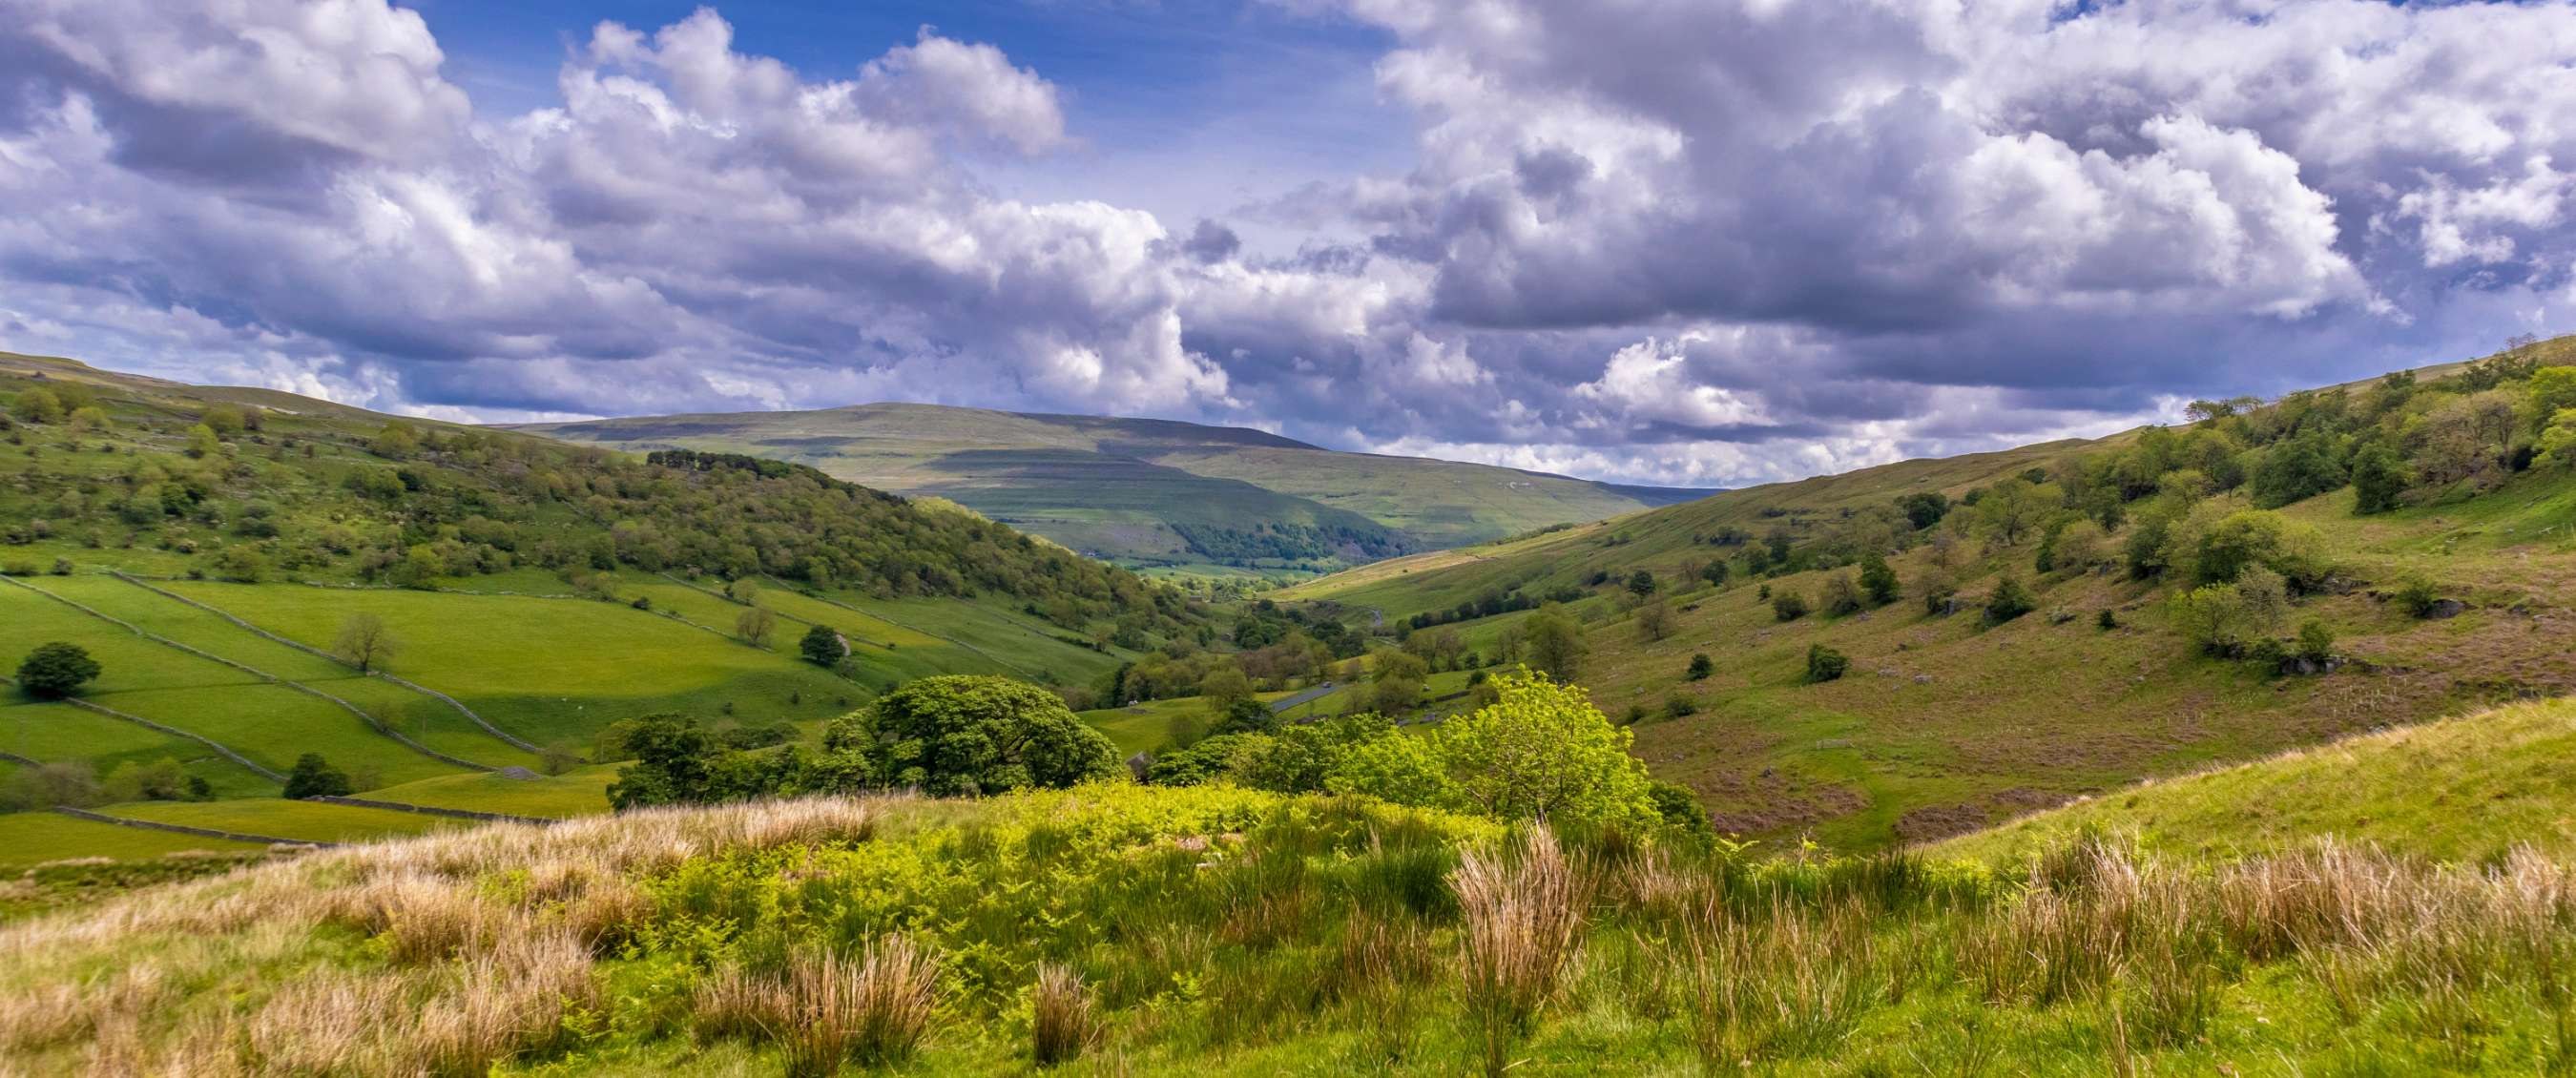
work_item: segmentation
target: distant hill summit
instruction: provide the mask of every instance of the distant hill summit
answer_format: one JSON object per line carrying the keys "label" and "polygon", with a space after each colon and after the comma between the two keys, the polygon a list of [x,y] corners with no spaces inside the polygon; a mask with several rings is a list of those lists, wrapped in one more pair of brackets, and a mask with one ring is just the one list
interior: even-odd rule
{"label": "distant hill summit", "polygon": [[1008,412],[925,404],[877,403],[809,411],[686,414],[514,427],[560,439],[632,450],[679,448],[751,454],[807,464],[842,479],[908,494],[942,497],[1081,551],[1132,565],[1190,570],[1326,571],[1410,553],[1484,542],[1554,524],[1585,522],[1697,498],[1709,491],[1611,484],[1489,465],[1335,451],[1259,430],[1167,420]]}

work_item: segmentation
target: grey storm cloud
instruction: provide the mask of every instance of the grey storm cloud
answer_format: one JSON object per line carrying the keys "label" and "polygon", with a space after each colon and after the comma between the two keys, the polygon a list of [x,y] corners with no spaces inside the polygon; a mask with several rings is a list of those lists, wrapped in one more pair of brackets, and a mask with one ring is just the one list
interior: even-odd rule
{"label": "grey storm cloud", "polygon": [[[2477,352],[2515,333],[2558,328],[2576,294],[2576,238],[2567,214],[2576,144],[2576,7],[2560,4],[2392,5],[2365,0],[1881,3],[1852,0],[1276,0],[1304,16],[1375,24],[1394,42],[1375,67],[1380,94],[1413,117],[1411,168],[1310,186],[1185,226],[1103,200],[1033,202],[998,195],[981,173],[1079,146],[1053,82],[991,47],[923,33],[839,72],[805,72],[744,50],[712,9],[660,28],[602,24],[567,51],[552,105],[512,117],[478,113],[421,17],[378,0],[0,0],[0,346],[458,418],[810,406],[890,398],[1253,423],[1344,448],[1443,455],[1637,481],[1726,485],[2122,428],[2199,393],[2277,390]],[[1311,235],[1291,254],[1242,236]]]}

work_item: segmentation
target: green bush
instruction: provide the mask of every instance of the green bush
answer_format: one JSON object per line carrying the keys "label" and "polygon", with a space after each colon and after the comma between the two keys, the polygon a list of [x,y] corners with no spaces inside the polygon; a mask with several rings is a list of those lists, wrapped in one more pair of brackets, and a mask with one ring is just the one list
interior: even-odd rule
{"label": "green bush", "polygon": [[1060,788],[1123,774],[1118,754],[1107,738],[1070,712],[1059,697],[1036,686],[1002,677],[954,675],[914,680],[879,699],[873,709],[873,740],[866,751],[881,781],[893,787],[917,787],[936,796],[980,795],[1034,787]]}
{"label": "green bush", "polygon": [[1806,680],[1810,683],[1818,683],[1836,680],[1842,677],[1848,669],[1849,660],[1843,653],[1820,644],[1811,644],[1806,656]]}
{"label": "green bush", "polygon": [[1808,606],[1805,599],[1796,592],[1782,591],[1770,599],[1776,620],[1783,622],[1794,621],[1808,613]]}
{"label": "green bush", "polygon": [[2035,609],[2036,598],[2017,576],[2006,574],[2000,578],[1990,593],[1984,606],[1984,614],[1988,624],[1999,624],[2019,618]]}
{"label": "green bush", "polygon": [[2308,618],[2301,625],[2297,633],[2295,651],[2296,657],[2312,663],[2325,663],[2333,658],[2338,636],[2318,618]]}
{"label": "green bush", "polygon": [[307,752],[299,756],[285,784],[283,796],[292,799],[326,796],[348,796],[354,792],[352,781],[345,773],[332,766],[320,754]]}
{"label": "green bush", "polygon": [[2420,574],[2410,574],[2402,580],[2399,586],[2392,594],[2392,599],[2413,617],[2422,618],[2431,614],[2442,599],[2436,584]]}
{"label": "green bush", "polygon": [[1882,555],[1872,552],[1862,559],[1859,582],[1873,605],[1884,605],[1894,602],[1901,594],[1901,583],[1895,571]]}
{"label": "green bush", "polygon": [[16,672],[16,679],[24,692],[40,698],[58,698],[70,695],[82,685],[100,676],[101,667],[84,649],[75,644],[57,641],[39,645],[23,659]]}

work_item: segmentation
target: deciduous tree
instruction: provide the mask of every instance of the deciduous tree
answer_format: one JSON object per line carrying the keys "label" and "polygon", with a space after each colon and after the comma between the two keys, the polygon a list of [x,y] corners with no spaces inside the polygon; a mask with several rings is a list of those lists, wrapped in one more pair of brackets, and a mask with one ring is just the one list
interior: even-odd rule
{"label": "deciduous tree", "polygon": [[362,611],[348,615],[342,622],[335,641],[334,653],[363,672],[370,672],[398,655],[401,649],[401,642],[386,623],[377,615]]}

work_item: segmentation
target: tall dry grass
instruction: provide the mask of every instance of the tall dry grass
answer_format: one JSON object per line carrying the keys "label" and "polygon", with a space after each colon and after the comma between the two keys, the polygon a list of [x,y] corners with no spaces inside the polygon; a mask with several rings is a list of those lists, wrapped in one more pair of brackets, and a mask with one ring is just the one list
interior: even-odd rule
{"label": "tall dry grass", "polygon": [[[568,1047],[567,1015],[601,1003],[593,958],[621,944],[646,907],[631,881],[697,857],[873,832],[888,799],[805,801],[633,813],[546,826],[502,825],[310,854],[214,877],[141,891],[98,906],[0,927],[0,1073],[478,1075],[505,1061],[545,1057]],[[391,961],[377,967],[314,968],[319,927],[339,926],[367,934]],[[894,1013],[927,1015],[913,986],[926,967],[920,954],[888,954]],[[869,1035],[889,1045],[909,1018],[896,1018]],[[195,985],[252,983],[250,991],[207,992]],[[516,891],[491,882],[522,880]]]}
{"label": "tall dry grass", "polygon": [[[2298,978],[2349,1024],[2393,1033],[2452,1069],[2498,1067],[2497,1007],[2544,1007],[2535,1046],[2525,1021],[2513,1065],[2561,1074],[2576,1055],[2576,874],[2527,852],[2487,866],[2437,866],[2338,843],[2230,864],[2161,864],[2116,841],[2086,840],[2046,856],[2024,878],[1959,881],[1907,860],[1766,862],[1662,846],[1567,846],[1541,827],[1458,855],[1426,841],[1337,848],[1318,834],[1255,830],[1229,864],[1172,866],[1147,849],[1102,918],[1121,945],[1037,953],[1080,953],[1096,984],[1066,965],[1041,964],[1026,996],[1028,1044],[964,1033],[961,1058],[1114,1068],[1129,1050],[1165,1066],[1192,1053],[1336,1029],[1347,1066],[1506,1069],[1526,1043],[1561,1057],[1546,1028],[1557,1009],[1619,1007],[1665,1051],[1697,1054],[1710,1070],[1796,1069],[1886,1050],[1884,1031],[1969,1002],[1997,1021],[1929,1032],[1912,1045],[1927,1072],[2010,1072],[2009,1051],[2095,1051],[2079,1070],[2147,1073],[2201,1048],[2255,968]],[[703,950],[665,950],[675,923],[639,882],[694,858],[877,832],[884,802],[815,801],[635,815],[550,828],[503,827],[330,852],[136,894],[98,908],[0,928],[0,1073],[457,1075],[546,1065],[601,1028],[606,960],[631,944],[699,970],[641,1020],[709,1042],[738,1041],[804,1075],[899,1063],[935,1045],[947,1007],[1014,1029],[1007,987],[978,1002],[977,940],[940,925],[946,962],[917,936],[881,935],[836,952],[775,923]],[[1469,1020],[1467,1060],[1423,1059],[1426,1045],[1456,1005]],[[2080,1026],[2079,1034],[2033,1048],[2029,1022]],[[811,858],[786,858],[797,887],[815,887]],[[350,937],[365,936],[365,961],[347,961]]]}
{"label": "tall dry grass", "polygon": [[1059,963],[1041,963],[1029,998],[1032,1060],[1041,1068],[1052,1067],[1079,1058],[1099,1040],[1102,1032],[1094,996],[1080,973]]}
{"label": "tall dry grass", "polygon": [[1562,850],[1553,833],[1542,827],[1526,831],[1516,851],[1477,850],[1466,853],[1451,878],[1462,914],[1460,967],[1466,1003],[1484,1050],[1483,1067],[1490,1076],[1507,1068],[1512,1044],[1527,1034],[1543,1005],[1556,995],[1565,973],[1578,952],[1591,884],[1588,867]]}

